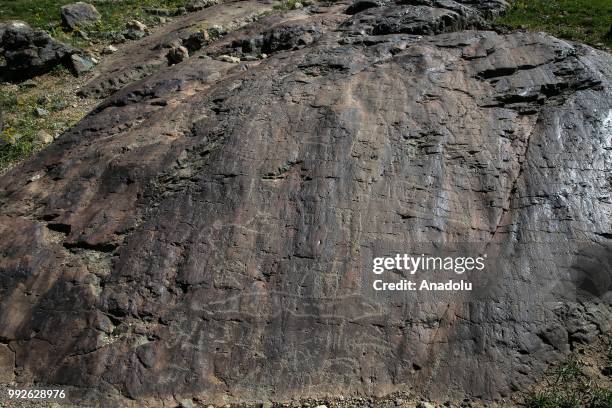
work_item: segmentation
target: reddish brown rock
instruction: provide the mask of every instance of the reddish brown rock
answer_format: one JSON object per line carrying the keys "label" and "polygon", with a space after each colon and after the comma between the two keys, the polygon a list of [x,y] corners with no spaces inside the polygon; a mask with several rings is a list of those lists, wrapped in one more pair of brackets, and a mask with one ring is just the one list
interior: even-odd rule
{"label": "reddish brown rock", "polygon": [[[210,402],[272,400],[331,395],[382,395],[399,389],[437,398],[500,398],[532,384],[550,363],[564,357],[572,347],[610,330],[610,140],[612,129],[611,55],[539,33],[501,34],[487,30],[485,17],[496,12],[494,1],[473,5],[434,0],[429,6],[394,5],[368,8],[349,16],[346,5],[270,15],[203,48],[178,65],[163,68],[113,94],[91,114],[30,161],[0,177],[2,218],[0,229],[0,339],[15,346],[17,381],[70,385],[85,399],[127,398],[156,403],[178,396]],[[373,258],[416,251],[429,242],[447,251],[457,246],[491,254],[490,274],[479,276],[474,293],[382,293],[371,290]],[[238,56],[247,40],[280,27],[293,27],[300,18],[308,24],[305,30],[281,30],[286,35],[317,31],[304,45],[279,35],[286,47],[276,47],[268,58],[234,65],[211,58],[231,51]],[[383,33],[377,28],[391,21],[393,29]]]}

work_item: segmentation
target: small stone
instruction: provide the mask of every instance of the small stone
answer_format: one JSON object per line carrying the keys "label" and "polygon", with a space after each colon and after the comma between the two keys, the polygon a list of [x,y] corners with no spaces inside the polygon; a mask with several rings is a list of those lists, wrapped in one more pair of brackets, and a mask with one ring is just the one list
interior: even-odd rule
{"label": "small stone", "polygon": [[42,108],[36,107],[38,108],[35,108],[34,112],[36,116],[41,117],[47,116],[49,115],[49,111],[43,108]]}
{"label": "small stone", "polygon": [[404,404],[404,400],[400,398],[396,398],[394,402],[396,406],[402,406]]}
{"label": "small stone", "polygon": [[147,35],[146,31],[142,31],[138,30],[128,29],[123,33],[125,37],[126,38],[132,40],[137,40],[143,38]]}
{"label": "small stone", "polygon": [[325,405],[318,405],[314,408],[327,408],[327,406]]}
{"label": "small stone", "polygon": [[435,408],[435,406],[431,403],[424,401],[419,401],[421,402],[417,403],[416,408]]}
{"label": "small stone", "polygon": [[123,33],[126,38],[133,40],[141,39],[147,35],[147,26],[141,22],[137,20],[130,20],[126,25],[126,31]]}
{"label": "small stone", "polygon": [[118,50],[115,46],[111,45],[107,45],[102,51],[102,54],[107,55],[114,53]]}
{"label": "small stone", "polygon": [[238,63],[240,62],[240,58],[224,54],[217,57],[218,60],[221,61],[232,63]]}
{"label": "small stone", "polygon": [[43,130],[41,130],[36,133],[35,137],[35,141],[39,144],[43,144],[45,145],[50,143],[54,140],[53,136]]}
{"label": "small stone", "polygon": [[115,33],[117,32],[110,34],[110,40],[115,44],[120,44],[125,42],[126,41],[126,37],[121,33]]}
{"label": "small stone", "polygon": [[83,39],[89,42],[90,38],[85,31],[80,30],[76,30],[75,33]]}
{"label": "small stone", "polygon": [[181,408],[192,408],[194,407],[193,400],[191,399],[184,399],[179,402]]}
{"label": "small stone", "polygon": [[143,23],[137,20],[132,20],[127,23],[126,24],[126,29],[130,30],[145,31],[147,30],[147,26]]}
{"label": "small stone", "polygon": [[208,29],[208,32],[210,36],[215,38],[220,37],[226,34],[227,34],[227,29],[220,25],[215,24]]}
{"label": "small stone", "polygon": [[100,20],[101,16],[100,14],[94,6],[90,4],[82,2],[77,2],[77,3],[65,5],[60,8],[60,11],[62,22],[65,26],[73,30],[81,26],[89,25]]}
{"label": "small stone", "polygon": [[91,70],[94,66],[92,59],[86,56],[82,56],[74,53],[71,57],[71,65],[72,71],[76,76],[80,76]]}
{"label": "small stone", "polygon": [[187,13],[187,11],[185,7],[178,7],[176,11],[175,15],[183,15]]}
{"label": "small stone", "polygon": [[189,58],[189,53],[186,47],[182,46],[178,46],[173,48],[169,50],[166,56],[168,60],[168,64],[171,65],[179,63],[183,61],[188,58]]}

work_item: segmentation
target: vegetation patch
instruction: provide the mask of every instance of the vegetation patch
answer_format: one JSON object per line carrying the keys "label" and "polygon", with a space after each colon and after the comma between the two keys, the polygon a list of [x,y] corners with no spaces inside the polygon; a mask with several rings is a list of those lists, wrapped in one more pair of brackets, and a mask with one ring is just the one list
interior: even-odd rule
{"label": "vegetation patch", "polygon": [[523,28],[534,31],[544,31],[559,37],[582,42],[599,47],[612,47],[612,1],[608,0],[514,0],[511,9],[496,22],[516,29]]}
{"label": "vegetation patch", "polygon": [[[150,20],[153,16],[146,10],[157,8],[165,8],[174,13],[179,6],[184,6],[185,0],[98,0],[89,2],[94,5],[101,15],[101,20],[98,24],[93,26],[100,30],[114,31],[123,29],[126,21],[132,19]],[[32,25],[49,31],[55,37],[61,33],[57,30],[62,30],[60,12],[61,6],[77,2],[74,0],[32,0],[28,1],[18,0],[3,0],[3,4],[0,10],[0,20],[10,20],[15,19],[24,21]]]}
{"label": "vegetation patch", "polygon": [[[591,377],[585,374],[585,365],[574,355],[564,362],[553,368],[547,376],[544,385],[537,390],[528,395],[525,399],[525,405],[529,408],[612,408],[612,389],[600,385]],[[612,351],[608,351],[608,364],[612,363]]]}
{"label": "vegetation patch", "polygon": [[[0,172],[6,169],[13,163],[23,160],[49,143],[56,137],[68,129],[83,117],[89,107],[85,104],[79,105],[77,101],[77,97],[62,89],[62,85],[70,74],[63,68],[59,68],[41,80],[30,80],[19,85],[13,84],[1,84],[0,89]],[[49,83],[54,91],[49,92]]]}

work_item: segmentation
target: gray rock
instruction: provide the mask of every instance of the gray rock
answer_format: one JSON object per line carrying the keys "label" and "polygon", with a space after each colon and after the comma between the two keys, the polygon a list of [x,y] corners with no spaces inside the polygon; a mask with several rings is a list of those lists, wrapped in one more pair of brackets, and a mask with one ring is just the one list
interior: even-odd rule
{"label": "gray rock", "polygon": [[148,35],[146,31],[144,31],[131,29],[127,29],[127,30],[123,32],[124,37],[131,40],[137,40],[143,38]]}
{"label": "gray rock", "polygon": [[121,44],[125,42],[126,40],[126,38],[124,34],[122,33],[115,32],[110,34],[110,39],[113,43],[114,44]]}
{"label": "gray rock", "polygon": [[131,30],[129,29],[140,31],[145,31],[147,30],[147,26],[143,23],[137,20],[132,20],[127,23],[126,24],[126,29]]}
{"label": "gray rock", "polygon": [[41,130],[37,132],[35,136],[35,140],[37,143],[45,145],[50,143],[54,140],[53,136],[46,132],[42,130]]}
{"label": "gray rock", "polygon": [[73,72],[76,76],[80,76],[92,70],[95,65],[93,59],[85,55],[73,54],[71,57],[71,68]]}
{"label": "gray rock", "polygon": [[240,58],[237,57],[224,54],[223,55],[219,55],[217,58],[217,60],[227,62],[233,63],[237,63],[240,62]]}
{"label": "gray rock", "polygon": [[214,5],[219,4],[219,0],[191,0],[185,4],[185,9],[189,12],[193,12],[205,9]]}
{"label": "gray rock", "polygon": [[189,58],[189,52],[187,48],[183,46],[179,46],[177,47],[171,48],[168,52],[166,56],[168,60],[169,65],[171,65],[179,63],[185,60],[185,59]]}
{"label": "gray rock", "polygon": [[90,4],[81,2],[65,5],[60,8],[60,11],[62,22],[65,26],[71,29],[75,29],[79,27],[90,25],[95,22],[100,20],[101,16],[100,14],[94,6]]}
{"label": "gray rock", "polygon": [[20,81],[48,72],[56,66],[61,64],[68,65],[72,54],[77,51],[73,47],[54,40],[49,34],[42,30],[33,28],[22,22],[14,21],[6,24],[3,29],[2,45],[6,65],[0,74],[6,79]]}
{"label": "gray rock", "polygon": [[194,403],[192,399],[182,399],[179,404],[181,408],[192,408],[194,407]]}
{"label": "gray rock", "polygon": [[141,22],[136,20],[132,20],[126,24],[126,29],[122,34],[128,39],[133,40],[137,40],[147,36],[148,32],[147,26]]}

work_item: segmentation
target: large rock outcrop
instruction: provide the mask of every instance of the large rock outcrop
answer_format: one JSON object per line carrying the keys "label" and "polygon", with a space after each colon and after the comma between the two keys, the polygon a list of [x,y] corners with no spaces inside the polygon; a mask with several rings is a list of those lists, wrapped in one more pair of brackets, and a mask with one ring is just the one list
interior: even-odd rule
{"label": "large rock outcrop", "polygon": [[[503,9],[504,1],[431,1],[343,4],[271,14],[200,49],[183,62],[168,67],[161,52],[155,69],[110,96],[94,111],[36,157],[1,176],[0,341],[14,353],[16,382],[67,385],[80,398],[165,401],[198,395],[201,401],[277,400],[334,394],[379,395],[406,388],[435,398],[473,396],[494,400],[531,385],[551,362],[562,359],[573,346],[610,330],[610,251],[612,204],[612,55],[540,33],[497,33],[486,20]],[[431,242],[450,248],[460,244],[491,254],[495,265],[478,293],[386,293],[372,291],[372,259],[407,252]],[[268,58],[232,64],[215,59],[220,54],[246,55],[252,45],[269,49]],[[134,55],[115,53],[115,67],[134,65]],[[240,3],[209,8],[211,14]]]}

